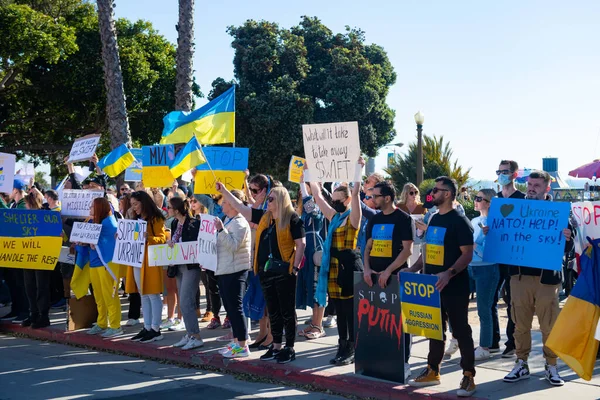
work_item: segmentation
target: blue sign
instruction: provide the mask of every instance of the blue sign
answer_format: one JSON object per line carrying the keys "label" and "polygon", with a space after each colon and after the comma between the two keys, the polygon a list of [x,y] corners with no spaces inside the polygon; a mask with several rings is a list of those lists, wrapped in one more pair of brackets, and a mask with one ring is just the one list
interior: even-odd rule
{"label": "blue sign", "polygon": [[491,204],[487,221],[489,226],[489,231],[486,238],[483,261],[487,262],[554,270],[561,270],[565,244],[565,240],[562,230],[567,228],[570,210],[570,203],[564,202],[548,202],[550,201],[494,198]]}
{"label": "blue sign", "polygon": [[213,170],[232,171],[244,171],[248,168],[249,148],[229,147],[207,146],[202,148],[205,156],[208,162],[197,167],[197,171],[206,171],[212,168]]}
{"label": "blue sign", "polygon": [[142,146],[142,161],[143,167],[163,166],[170,167],[175,157],[174,145],[170,144],[171,145],[162,145]]}
{"label": "blue sign", "polygon": [[125,174],[125,181],[135,182],[142,180],[142,149],[132,148],[130,151],[136,160],[126,169]]}

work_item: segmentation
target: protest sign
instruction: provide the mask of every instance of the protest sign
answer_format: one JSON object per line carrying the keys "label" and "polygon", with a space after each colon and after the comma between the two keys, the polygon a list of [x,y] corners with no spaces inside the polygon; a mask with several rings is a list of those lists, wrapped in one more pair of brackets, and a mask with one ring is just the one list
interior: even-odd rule
{"label": "protest sign", "polygon": [[14,154],[4,153],[0,153],[0,193],[6,193],[10,194],[12,192],[14,179],[15,171],[16,156]]}
{"label": "protest sign", "polygon": [[67,189],[63,189],[60,199],[61,199],[61,216],[78,217],[89,217],[90,209],[92,203],[95,198],[104,197],[104,191]]}
{"label": "protest sign", "polygon": [[133,182],[137,182],[142,180],[142,149],[134,149],[129,149],[135,159],[133,163],[125,170],[125,181]]}
{"label": "protest sign", "polygon": [[198,264],[198,241],[193,242],[188,242],[174,243],[172,248],[166,244],[154,245],[148,246],[148,266],[166,266],[173,265]]}
{"label": "protest sign", "polygon": [[575,250],[576,254],[581,255],[589,243],[587,237],[594,239],[600,238],[600,202],[595,202],[586,201],[582,202],[571,203],[571,208],[574,220],[577,226],[577,235],[575,238]]}
{"label": "protest sign", "polygon": [[146,237],[147,222],[140,220],[128,220],[120,219],[118,222],[117,237],[112,262],[134,267],[141,268],[144,260]]}
{"label": "protest sign", "polygon": [[75,162],[89,159],[94,155],[95,151],[100,139],[100,135],[88,135],[74,141],[74,142],[69,155],[68,162]]}
{"label": "protest sign", "polygon": [[288,181],[296,183],[300,183],[301,178],[303,174],[304,165],[306,164],[306,159],[296,156],[292,156],[289,166],[288,177]]}
{"label": "protest sign", "polygon": [[404,336],[402,331],[398,276],[392,276],[384,289],[377,284],[378,275],[373,275],[374,286],[370,287],[364,282],[363,272],[355,272],[354,281],[355,369],[355,373],[397,382],[404,382]]}
{"label": "protest sign", "polygon": [[211,169],[215,170],[230,171],[244,171],[248,168],[249,150],[248,148],[228,147],[221,147],[207,146],[201,148],[206,158],[207,162],[196,167],[198,171],[207,171]]}
{"label": "protest sign", "polygon": [[487,262],[555,270],[561,270],[565,244],[565,239],[562,232],[568,225],[570,203],[502,198],[493,198],[490,208],[488,218],[489,231],[486,238],[483,261]]}
{"label": "protest sign", "polygon": [[15,209],[3,209],[0,213],[0,266],[5,267],[42,270],[53,270],[58,260],[62,245],[62,222],[60,213],[54,211]]}
{"label": "protest sign", "polygon": [[201,223],[198,238],[198,253],[197,258],[202,268],[213,271],[216,271],[217,263],[217,234],[214,222],[215,217],[208,214],[200,214]]}
{"label": "protest sign", "polygon": [[70,247],[66,246],[62,246],[60,252],[59,259],[58,257],[58,262],[73,265],[75,264],[75,260],[76,256],[75,254],[71,254],[71,250]]}
{"label": "protest sign", "polygon": [[35,166],[32,164],[27,163],[16,171],[15,174],[14,178],[19,180],[29,185],[32,178],[34,178],[35,174]]}
{"label": "protest sign", "polygon": [[84,243],[97,245],[102,228],[102,224],[87,223],[81,222],[75,222],[72,229],[70,237],[70,242],[75,243]]}
{"label": "protest sign", "polygon": [[218,194],[215,185],[215,175],[218,182],[221,182],[229,190],[237,189],[242,190],[245,180],[245,173],[242,171],[216,171],[197,171],[195,176],[194,191],[195,194]]}
{"label": "protest sign", "polygon": [[353,182],[355,178],[355,173],[360,155],[359,131],[357,122],[341,122],[339,123],[315,124],[302,126],[305,155],[310,173],[304,179],[316,182]]}
{"label": "protest sign", "polygon": [[174,181],[174,177],[171,173],[169,168],[175,157],[174,145],[169,145],[142,146],[142,179],[144,186],[151,188],[156,187],[171,187]]}
{"label": "protest sign", "polygon": [[402,322],[406,333],[438,340],[443,340],[443,336],[440,293],[435,287],[438,279],[436,275],[414,274],[412,273],[400,272],[400,289],[402,316]]}

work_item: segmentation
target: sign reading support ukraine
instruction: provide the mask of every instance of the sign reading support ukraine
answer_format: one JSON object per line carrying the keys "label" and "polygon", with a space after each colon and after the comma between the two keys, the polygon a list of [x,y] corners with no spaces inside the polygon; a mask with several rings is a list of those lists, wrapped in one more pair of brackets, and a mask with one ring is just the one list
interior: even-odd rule
{"label": "sign reading support ukraine", "polygon": [[6,209],[0,212],[0,266],[5,267],[42,270],[53,270],[59,258],[62,245],[62,221],[59,212],[42,210]]}
{"label": "sign reading support ukraine", "polygon": [[175,157],[174,145],[169,145],[142,146],[142,179],[144,186],[151,188],[156,187],[171,187],[175,179],[171,173],[170,167]]}
{"label": "sign reading support ukraine", "polygon": [[393,224],[376,224],[373,228],[372,233],[372,237],[373,243],[372,248],[370,254],[371,257],[382,257],[387,258],[392,257],[392,238],[393,234],[394,226]]}
{"label": "sign reading support ukraine", "polygon": [[419,274],[400,272],[400,289],[402,320],[404,329],[406,333],[438,340],[443,340],[440,292],[436,290],[435,285],[438,279],[436,275]]}
{"label": "sign reading support ukraine", "polygon": [[432,226],[427,230],[426,237],[426,264],[438,266],[444,266],[444,240],[446,233],[446,228],[434,226]]}

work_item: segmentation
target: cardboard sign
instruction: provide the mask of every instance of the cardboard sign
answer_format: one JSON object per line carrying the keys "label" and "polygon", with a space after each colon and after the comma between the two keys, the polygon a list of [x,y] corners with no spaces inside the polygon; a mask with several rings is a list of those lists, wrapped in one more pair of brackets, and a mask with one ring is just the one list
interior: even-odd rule
{"label": "cardboard sign", "polygon": [[437,276],[402,272],[400,274],[400,289],[402,316],[402,320],[405,332],[418,336],[423,336],[432,339],[443,340],[443,336],[440,293],[435,287],[438,279]]}
{"label": "cardboard sign", "polygon": [[175,265],[198,264],[198,242],[194,241],[195,242],[188,242],[174,243],[173,247],[170,247],[166,244],[154,245],[148,246],[148,266],[164,266]]}
{"label": "cardboard sign", "polygon": [[296,156],[292,156],[291,160],[290,160],[288,176],[288,181],[296,183],[300,183],[301,178],[303,173],[304,166],[306,163],[306,159]]}
{"label": "cardboard sign", "polygon": [[6,193],[10,194],[12,192],[14,180],[15,170],[16,157],[14,154],[4,153],[0,153],[0,193]]}
{"label": "cardboard sign", "polygon": [[140,220],[128,220],[120,219],[118,222],[117,237],[112,262],[134,267],[141,268],[144,260],[146,238],[147,222]]}
{"label": "cardboard sign", "polygon": [[570,203],[502,198],[493,198],[491,204],[488,219],[489,231],[486,238],[483,261],[487,262],[547,269],[561,271],[562,263],[565,245],[565,239],[562,232],[568,225]]}
{"label": "cardboard sign", "polygon": [[[195,194],[217,194],[215,179],[212,171],[197,171],[195,176],[194,191]],[[217,181],[223,183],[225,187],[229,190],[237,189],[242,190],[245,180],[245,173],[242,171],[219,171],[215,170],[214,174],[217,178]]]}
{"label": "cardboard sign", "polygon": [[200,229],[198,237],[198,259],[201,267],[207,270],[216,271],[217,265],[217,234],[214,222],[215,217],[208,214],[200,214],[201,220]]}
{"label": "cardboard sign", "polygon": [[105,192],[101,191],[68,189],[63,189],[62,194],[60,198],[61,202],[61,216],[78,217],[88,217],[90,213],[90,208],[92,203],[95,198],[103,197]]}
{"label": "cardboard sign", "polygon": [[62,246],[61,248],[59,257],[58,262],[73,265],[75,264],[75,261],[76,255],[70,253],[70,247],[66,246]]}
{"label": "cardboard sign", "polygon": [[362,272],[355,272],[354,279],[355,369],[355,373],[402,383],[404,383],[404,337],[402,329],[398,276],[392,276],[385,288],[379,287],[377,281],[378,275],[373,275],[374,286],[369,287],[364,281]]}
{"label": "cardboard sign", "polygon": [[137,182],[142,180],[142,149],[134,149],[130,149],[130,151],[136,160],[125,170],[125,181],[133,182]]}
{"label": "cardboard sign", "polygon": [[15,209],[2,209],[0,213],[0,265],[4,267],[43,270],[53,270],[58,260],[62,245],[62,221],[59,213],[54,211]]}
{"label": "cardboard sign", "polygon": [[244,171],[248,168],[249,152],[249,148],[227,147],[221,147],[208,146],[201,148],[208,162],[197,166],[197,171],[208,171],[211,167],[213,170],[234,171]]}
{"label": "cardboard sign", "polygon": [[171,173],[169,168],[175,157],[174,145],[157,145],[153,146],[142,146],[142,179],[144,186],[150,188],[171,187],[174,181],[174,177]]}
{"label": "cardboard sign", "polygon": [[102,224],[87,223],[79,222],[75,222],[72,229],[70,237],[70,242],[75,243],[84,243],[97,245],[102,228]]}
{"label": "cardboard sign", "polygon": [[342,122],[338,123],[302,125],[305,156],[308,163],[310,173],[305,176],[305,181],[324,182],[353,182],[356,175],[357,164],[360,154],[359,130],[357,122]]}
{"label": "cardboard sign", "polygon": [[93,156],[95,152],[100,139],[100,135],[89,135],[75,140],[70,152],[68,162],[75,162],[89,159]]}
{"label": "cardboard sign", "polygon": [[571,208],[573,217],[577,225],[577,235],[574,243],[575,247],[575,251],[578,255],[582,255],[589,243],[586,238],[596,239],[600,238],[600,201],[593,202],[585,201],[581,202],[571,203]]}

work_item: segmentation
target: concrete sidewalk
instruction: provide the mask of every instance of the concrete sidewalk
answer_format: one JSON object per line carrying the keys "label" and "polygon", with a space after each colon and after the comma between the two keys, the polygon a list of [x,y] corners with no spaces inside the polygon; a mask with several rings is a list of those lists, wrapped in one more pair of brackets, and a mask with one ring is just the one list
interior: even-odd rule
{"label": "concrete sidewalk", "polygon": [[[282,365],[272,362],[263,362],[258,359],[263,352],[255,352],[247,359],[228,360],[219,355],[218,350],[226,344],[215,339],[228,332],[222,329],[210,330],[204,329],[207,324],[201,324],[201,333],[205,343],[204,348],[186,352],[171,346],[185,334],[181,332],[164,332],[164,340],[148,344],[135,343],[128,340],[141,329],[141,325],[125,328],[125,335],[111,339],[87,335],[85,331],[65,332],[65,311],[51,314],[52,326],[46,329],[34,330],[9,323],[0,323],[0,332],[16,334],[34,338],[146,358],[180,363],[188,366],[246,375],[302,386],[331,393],[362,398],[385,399],[416,399],[421,398],[454,399],[462,374],[459,364],[460,358],[458,354],[444,361],[442,368],[442,384],[426,390],[415,390],[404,385],[354,374],[354,366],[337,367],[329,365],[328,361],[335,354],[337,347],[337,328],[327,329],[327,337],[309,341],[299,337],[296,345],[297,359],[293,363]],[[512,368],[515,359],[502,359],[499,354],[484,362],[478,362],[476,379],[477,387],[476,397],[494,399],[553,399],[573,397],[579,399],[600,399],[600,377],[596,376],[589,382],[581,380],[564,363],[559,364],[561,375],[567,382],[564,387],[552,387],[544,378],[544,363],[541,350],[541,332],[533,331],[534,348],[530,359],[531,379],[513,384],[504,383],[502,379]],[[425,366],[429,342],[423,338],[414,338],[411,362],[413,377]],[[310,311],[298,310],[299,325],[309,318]],[[475,343],[478,343],[479,326],[473,325]],[[123,320],[126,320],[127,305],[123,300]],[[600,360],[595,370],[595,374],[600,373]],[[7,313],[9,309],[0,309],[0,315]],[[257,331],[253,330],[253,338]]]}

